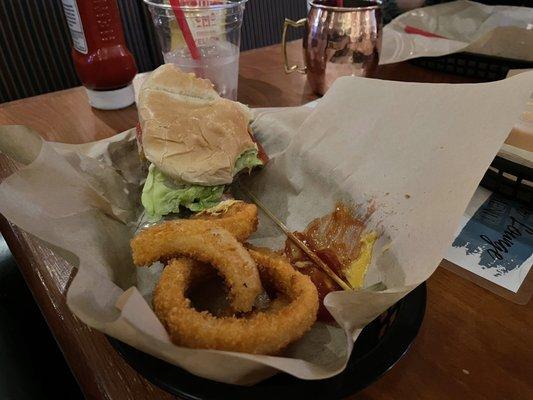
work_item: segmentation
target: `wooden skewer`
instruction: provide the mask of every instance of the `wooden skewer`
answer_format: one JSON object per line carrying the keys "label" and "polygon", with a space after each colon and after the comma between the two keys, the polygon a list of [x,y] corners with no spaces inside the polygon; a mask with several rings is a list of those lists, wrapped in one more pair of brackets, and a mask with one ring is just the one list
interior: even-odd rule
{"label": "wooden skewer", "polygon": [[316,264],[332,279],[343,289],[349,291],[354,290],[351,285],[343,280],[326,264],[302,241],[291,232],[284,223],[279,220],[268,208],[264,206],[260,200],[248,190],[239,184],[241,190],[246,193],[259,208],[269,216],[272,220],[284,233],[291,240]]}

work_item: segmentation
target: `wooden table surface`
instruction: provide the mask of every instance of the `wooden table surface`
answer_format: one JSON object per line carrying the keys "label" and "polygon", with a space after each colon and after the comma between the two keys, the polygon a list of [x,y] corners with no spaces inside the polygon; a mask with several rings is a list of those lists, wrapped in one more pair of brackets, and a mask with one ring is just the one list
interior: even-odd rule
{"label": "wooden table surface", "polygon": [[[362,399],[533,399],[533,323],[531,302],[525,306],[516,305],[483,289],[440,266],[428,281],[428,303],[425,319],[420,332],[410,351],[397,365],[374,384],[351,398]],[[65,292],[74,271],[67,263],[42,244],[0,217],[0,228],[34,296],[86,397],[97,399],[169,399],[173,397],[150,383],[128,366],[114,350],[102,334],[85,326],[66,307]],[[0,105],[0,124],[22,124],[32,127],[48,140],[72,143],[80,143],[104,138],[133,127],[138,119],[134,106],[118,111],[100,111],[90,108],[82,87],[16,101]],[[297,105],[315,99],[306,84],[304,76],[297,74],[287,75],[283,73],[280,46],[273,46],[246,52],[241,55],[239,90],[239,100],[255,107]],[[432,82],[471,82],[466,78],[434,72],[404,63],[379,67],[378,78],[407,81]],[[17,168],[5,157],[0,156],[0,181]],[[300,59],[300,43],[291,43],[289,47],[291,59]],[[61,382],[57,382],[58,394],[61,394]]]}

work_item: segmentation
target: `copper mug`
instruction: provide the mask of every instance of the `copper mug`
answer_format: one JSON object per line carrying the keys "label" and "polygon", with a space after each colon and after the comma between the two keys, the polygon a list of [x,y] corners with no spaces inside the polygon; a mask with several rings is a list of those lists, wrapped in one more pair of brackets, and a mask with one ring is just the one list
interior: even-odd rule
{"label": "copper mug", "polygon": [[[382,35],[382,16],[380,3],[376,1],[352,0],[340,0],[318,1],[309,1],[310,9],[307,18],[296,21],[285,19],[282,37],[283,54],[286,73],[298,72],[307,75],[308,82],[314,93],[322,95],[326,92],[336,78],[347,75],[364,76],[372,76],[378,64]],[[303,40],[303,51],[305,66],[289,65],[288,61],[286,43],[286,35],[288,27],[300,27],[305,25],[305,32]]]}

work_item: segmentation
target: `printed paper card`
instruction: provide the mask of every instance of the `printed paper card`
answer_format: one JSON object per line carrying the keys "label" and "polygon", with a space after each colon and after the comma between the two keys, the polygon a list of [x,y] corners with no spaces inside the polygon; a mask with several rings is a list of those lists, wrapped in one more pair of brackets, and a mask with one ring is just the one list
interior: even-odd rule
{"label": "printed paper card", "polygon": [[488,280],[516,293],[527,275],[533,263],[533,208],[523,203],[509,199],[480,187],[473,197],[463,217],[457,236],[447,254],[446,259]]}

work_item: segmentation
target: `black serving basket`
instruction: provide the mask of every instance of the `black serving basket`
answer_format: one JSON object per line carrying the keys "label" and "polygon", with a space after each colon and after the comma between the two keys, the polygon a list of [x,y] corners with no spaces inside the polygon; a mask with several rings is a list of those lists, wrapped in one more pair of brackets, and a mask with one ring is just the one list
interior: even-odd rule
{"label": "black serving basket", "polygon": [[389,369],[406,353],[418,332],[424,317],[426,302],[426,286],[424,282],[364,328],[356,342],[347,366],[343,372],[331,378],[322,380],[301,380],[284,373],[280,373],[253,386],[247,387],[220,383],[197,377],[180,368],[142,352],[115,339],[108,337],[111,344],[133,368],[157,386],[183,399],[192,400],[206,399],[259,400],[311,398],[316,399],[341,399],[361,390],[376,380]]}
{"label": "black serving basket", "polygon": [[533,62],[529,61],[499,57],[485,55],[465,52],[461,52],[435,57],[422,57],[409,60],[410,63],[430,69],[442,72],[465,76],[481,80],[489,81],[505,79],[509,71],[513,69],[528,69],[533,68]]}
{"label": "black serving basket", "polygon": [[518,200],[526,204],[533,205],[533,168],[514,162],[500,156],[496,156],[490,167],[485,174],[481,182],[481,186],[514,200]]}

